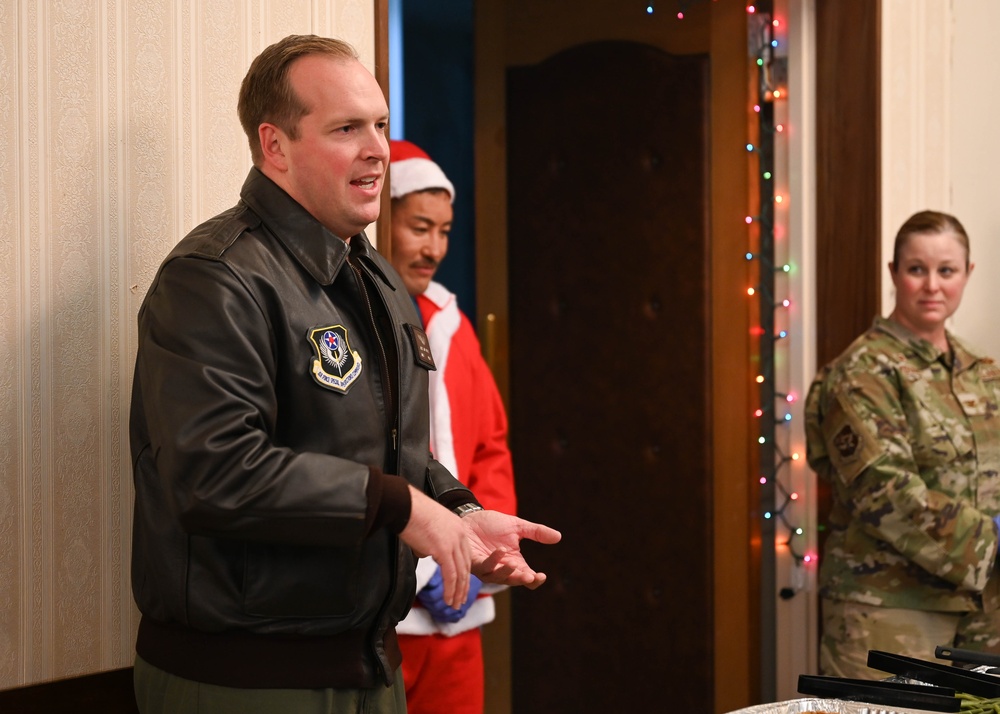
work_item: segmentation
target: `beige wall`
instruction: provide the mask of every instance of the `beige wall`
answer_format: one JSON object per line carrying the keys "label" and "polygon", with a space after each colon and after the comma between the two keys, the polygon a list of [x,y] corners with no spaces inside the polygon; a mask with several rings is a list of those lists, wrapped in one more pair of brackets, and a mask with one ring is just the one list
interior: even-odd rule
{"label": "beige wall", "polygon": [[131,499],[127,420],[137,308],[161,258],[196,223],[234,203],[250,160],[234,110],[238,85],[253,55],[285,34],[311,32],[341,37],[354,43],[369,69],[374,65],[374,0],[0,0],[0,275],[0,568],[0,689],[131,664],[136,617],[129,586]]}
{"label": "beige wall", "polygon": [[996,128],[1000,115],[1000,43],[996,42],[995,29],[1000,26],[1000,4],[993,0],[952,0],[953,8],[952,26],[954,35],[951,60],[950,100],[952,111],[948,134],[951,142],[951,210],[959,217],[970,236],[973,260],[977,265],[960,309],[953,320],[953,329],[996,359],[1000,359],[1000,324],[997,320],[997,307],[1000,303],[1000,132]]}
{"label": "beige wall", "polygon": [[[994,126],[1000,113],[1000,48],[991,31],[1000,24],[1000,4],[992,0],[883,0],[882,175],[883,197],[883,263],[891,259],[893,238],[900,224],[914,212],[928,207],[956,214],[970,235],[975,270],[962,305],[951,321],[951,329],[996,358],[1000,358],[1000,335],[995,316],[1000,299],[1000,214],[997,169],[1000,164],[1000,135]],[[888,315],[894,304],[893,288],[883,265],[883,312]]]}

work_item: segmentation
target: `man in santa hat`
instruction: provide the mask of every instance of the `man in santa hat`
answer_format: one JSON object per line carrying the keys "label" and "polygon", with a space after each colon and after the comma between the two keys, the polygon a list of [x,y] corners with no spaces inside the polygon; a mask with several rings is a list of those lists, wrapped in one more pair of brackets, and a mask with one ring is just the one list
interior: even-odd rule
{"label": "man in santa hat", "polygon": [[[452,222],[455,188],[439,166],[421,149],[408,141],[390,142],[391,261],[418,306],[438,370],[430,373],[429,388],[431,419],[430,442],[433,455],[476,494],[483,507],[514,515],[516,504],[511,459],[507,444],[507,418],[495,381],[481,353],[479,342],[468,318],[458,309],[456,296],[432,278],[446,254]],[[492,594],[503,587],[480,583],[473,575],[468,600],[459,610],[444,604],[440,568],[429,556],[417,564],[417,598],[407,618],[396,627],[403,656],[403,669],[409,714],[482,714],[484,705],[484,674],[480,627],[496,617]]]}

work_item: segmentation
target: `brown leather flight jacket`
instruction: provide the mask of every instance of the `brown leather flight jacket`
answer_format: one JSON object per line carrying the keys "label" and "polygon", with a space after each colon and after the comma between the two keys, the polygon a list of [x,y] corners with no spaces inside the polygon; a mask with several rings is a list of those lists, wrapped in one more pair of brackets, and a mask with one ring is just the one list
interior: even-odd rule
{"label": "brown leather flight jacket", "polygon": [[192,230],[165,259],[141,306],[130,425],[135,488],[132,577],[133,595],[143,615],[136,652],[152,665],[189,679],[237,687],[368,687],[391,680],[400,660],[393,627],[407,612],[414,596],[414,556],[395,534],[405,523],[408,511],[394,530],[380,525],[380,482],[397,474],[447,506],[474,501],[472,494],[428,454],[427,370],[434,367],[415,308],[398,275],[361,233],[346,242],[330,233],[272,181],[252,168],[236,206]]}

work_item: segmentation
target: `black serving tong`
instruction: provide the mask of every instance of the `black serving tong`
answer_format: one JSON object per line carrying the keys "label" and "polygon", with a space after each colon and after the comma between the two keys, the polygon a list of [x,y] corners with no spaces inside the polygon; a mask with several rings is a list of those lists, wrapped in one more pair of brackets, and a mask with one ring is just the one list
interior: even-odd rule
{"label": "black serving tong", "polygon": [[940,686],[953,688],[957,691],[987,698],[1000,698],[1000,678],[987,674],[974,672],[950,665],[941,664],[876,650],[870,650],[867,661],[868,667],[900,676]]}
{"label": "black serving tong", "polygon": [[937,646],[935,650],[935,657],[951,661],[956,665],[988,666],[994,668],[991,672],[995,672],[1000,673],[1000,655],[969,650],[942,646]]}
{"label": "black serving tong", "polygon": [[960,712],[962,700],[956,697],[956,690],[952,688],[927,685],[921,685],[883,681],[877,681],[810,675],[799,675],[798,692],[804,694],[848,701],[856,701],[884,706],[923,709],[939,712]]}

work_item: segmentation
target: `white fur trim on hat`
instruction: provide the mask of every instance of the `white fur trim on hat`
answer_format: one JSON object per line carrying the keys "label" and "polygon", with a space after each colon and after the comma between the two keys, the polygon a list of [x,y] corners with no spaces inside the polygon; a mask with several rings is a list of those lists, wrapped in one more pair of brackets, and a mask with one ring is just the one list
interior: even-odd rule
{"label": "white fur trim on hat", "polygon": [[392,199],[400,198],[410,193],[431,189],[444,189],[449,193],[453,204],[455,197],[455,188],[440,167],[418,148],[408,142],[392,142],[393,153],[390,164],[390,195]]}

